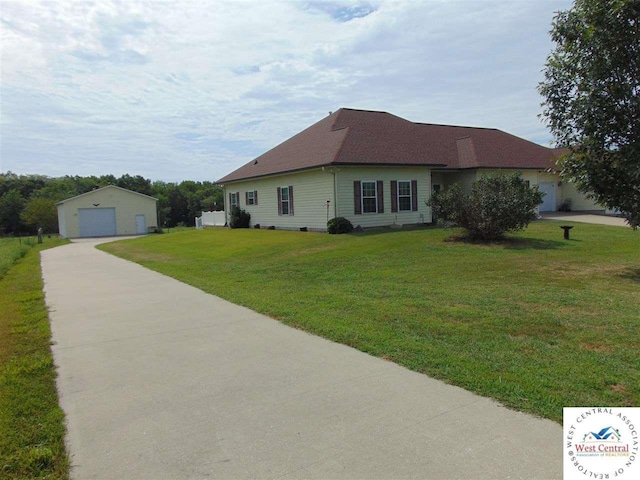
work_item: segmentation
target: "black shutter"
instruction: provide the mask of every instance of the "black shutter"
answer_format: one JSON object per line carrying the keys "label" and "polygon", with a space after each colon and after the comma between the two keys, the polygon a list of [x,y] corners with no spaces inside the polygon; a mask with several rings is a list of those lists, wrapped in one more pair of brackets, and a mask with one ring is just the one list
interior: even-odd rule
{"label": "black shutter", "polygon": [[249,199],[248,195],[249,191],[245,192],[245,204],[248,205],[249,205]]}
{"label": "black shutter", "polygon": [[377,181],[377,212],[380,213],[384,213],[384,204],[383,185],[383,181]]}
{"label": "black shutter", "polygon": [[360,214],[362,213],[361,206],[361,182],[359,181],[354,181],[354,214]]}
{"label": "black shutter", "polygon": [[233,193],[231,191],[229,194],[229,211],[232,207],[233,203],[232,201],[232,197]]}
{"label": "black shutter", "polygon": [[391,211],[394,212],[398,212],[398,208],[397,187],[397,181],[393,179],[390,183],[391,191]]}
{"label": "black shutter", "polygon": [[294,207],[293,190],[293,186],[289,186],[288,188],[289,190],[289,215],[293,216],[294,214]]}
{"label": "black shutter", "polygon": [[254,191],[254,205],[258,205],[258,192],[256,191]]}
{"label": "black shutter", "polygon": [[412,211],[416,211],[418,210],[418,206],[417,185],[417,180],[412,180],[411,183],[412,207]]}
{"label": "black shutter", "polygon": [[278,211],[278,215],[282,215],[282,201],[281,188],[279,187],[277,187],[277,197]]}

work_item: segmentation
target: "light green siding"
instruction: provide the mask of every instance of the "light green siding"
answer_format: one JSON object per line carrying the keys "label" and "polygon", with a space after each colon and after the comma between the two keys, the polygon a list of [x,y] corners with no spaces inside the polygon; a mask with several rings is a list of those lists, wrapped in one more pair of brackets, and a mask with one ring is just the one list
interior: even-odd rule
{"label": "light green siding", "polygon": [[[281,229],[298,229],[302,227],[306,227],[311,230],[326,230],[327,216],[327,200],[330,200],[330,207],[329,218],[333,217],[334,200],[333,191],[333,175],[327,170],[316,169],[308,171],[236,182],[225,184],[225,206],[229,201],[229,192],[239,192],[240,207],[251,214],[251,225],[260,224],[262,229],[271,226]],[[293,186],[293,195],[294,215],[278,215],[277,187]],[[247,191],[257,191],[258,205],[246,205],[246,195]],[[230,208],[224,207],[228,217]]]}
{"label": "light green siding", "polygon": [[[242,181],[225,184],[225,201],[228,206],[230,193],[239,192],[240,207],[251,214],[251,227],[259,223],[263,229],[272,226],[281,229],[298,229],[304,226],[311,230],[326,231],[327,215],[327,200],[329,200],[328,219],[338,216],[347,217],[355,226],[360,224],[363,228],[396,225],[426,223],[431,222],[431,210],[424,204],[431,194],[431,178],[430,169],[425,167],[331,167],[324,170],[318,169],[289,174]],[[355,214],[354,203],[354,183],[356,181],[383,181],[384,213]],[[391,212],[391,180],[404,181],[417,180],[418,211]],[[294,198],[294,215],[278,215],[277,187],[293,186]],[[257,191],[258,205],[247,205],[246,196],[247,191]],[[230,208],[225,208],[228,214]]]}
{"label": "light green siding", "polygon": [[[475,169],[473,170],[460,172],[456,172],[449,174],[448,184],[456,183],[460,183],[465,190],[469,191],[473,182],[478,179],[483,175],[500,174],[509,174],[518,173],[524,181],[529,181],[531,186],[539,184],[539,178],[541,174],[534,170],[499,169]],[[545,181],[553,181],[551,180],[542,180]]]}
{"label": "light green siding", "polygon": [[470,191],[472,183],[483,175],[502,173],[506,174],[519,173],[523,180],[529,181],[530,186],[535,186],[541,183],[553,183],[555,191],[555,198],[556,210],[561,202],[560,189],[557,185],[559,178],[557,174],[542,172],[535,170],[501,169],[473,169],[473,170],[449,172],[444,172],[445,185],[448,186],[458,182],[466,192]]}
{"label": "light green siding", "polygon": [[[410,224],[431,223],[431,209],[424,203],[431,195],[431,170],[427,167],[340,167],[336,173],[337,187],[337,203],[338,207],[337,216],[341,216],[350,220],[354,226],[359,225],[364,228],[369,227]],[[354,191],[354,181],[383,181],[383,187],[384,213],[355,214]],[[391,180],[404,181],[417,180],[417,211],[397,212],[391,212],[391,188],[390,184]]]}
{"label": "light green siding", "polygon": [[444,175],[445,184],[444,189],[451,185],[458,183],[461,187],[464,192],[469,192],[474,181],[478,178],[478,174],[477,170],[472,170],[468,171],[446,172]]}
{"label": "light green siding", "polygon": [[68,238],[76,238],[80,236],[78,217],[78,209],[107,208],[115,208],[117,235],[136,235],[136,215],[145,215],[147,229],[158,227],[157,219],[156,200],[153,198],[113,186],[107,186],[79,196],[68,199],[58,204],[59,230],[61,235]]}
{"label": "light green siding", "polygon": [[571,209],[575,211],[588,210],[604,210],[602,206],[587,198],[585,194],[578,192],[574,184],[562,180],[558,174],[545,172],[534,170],[477,170],[478,176],[484,173],[507,172],[517,172],[521,174],[523,179],[530,181],[531,186],[538,185],[542,183],[553,184],[553,188],[555,192],[555,208],[558,209],[565,199],[571,198]]}
{"label": "light green siding", "polygon": [[571,199],[571,210],[575,211],[594,210],[604,210],[603,206],[590,199],[587,198],[586,195],[578,191],[574,183],[564,181],[561,186],[562,202],[566,199]]}

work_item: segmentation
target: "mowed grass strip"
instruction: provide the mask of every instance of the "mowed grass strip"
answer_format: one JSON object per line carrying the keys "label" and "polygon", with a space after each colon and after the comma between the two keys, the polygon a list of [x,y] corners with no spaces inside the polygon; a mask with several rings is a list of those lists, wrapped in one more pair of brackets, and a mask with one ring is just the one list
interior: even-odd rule
{"label": "mowed grass strip", "polygon": [[34,239],[29,237],[23,238],[6,237],[4,238],[0,238],[0,278],[8,272],[8,271],[19,258],[23,257],[34,243]]}
{"label": "mowed grass strip", "polygon": [[575,224],[570,241],[564,241],[558,222],[537,222],[509,241],[485,246],[450,240],[458,231],[438,229],[339,235],[279,231],[210,229],[142,238],[104,245],[100,248],[134,261],[199,288],[278,319],[287,324],[351,346],[497,400],[508,406],[561,422],[562,406],[640,406],[640,233],[628,228]]}
{"label": "mowed grass strip", "polygon": [[56,374],[50,347],[50,328],[43,295],[39,251],[66,242],[45,238],[43,244],[30,247],[0,278],[0,478],[21,479],[33,478],[68,479],[69,462],[64,443],[64,415],[58,404],[58,398],[55,383]]}

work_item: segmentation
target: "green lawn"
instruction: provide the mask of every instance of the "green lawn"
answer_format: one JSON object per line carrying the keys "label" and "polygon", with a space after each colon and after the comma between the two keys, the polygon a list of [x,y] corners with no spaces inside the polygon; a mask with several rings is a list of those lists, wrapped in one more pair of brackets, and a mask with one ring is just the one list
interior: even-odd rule
{"label": "green lawn", "polygon": [[210,229],[142,238],[105,245],[101,248],[287,323],[490,397],[516,408],[561,422],[562,406],[640,406],[640,233],[628,228],[575,224],[570,241],[564,241],[558,222],[536,222],[512,241],[488,246],[447,240],[456,230],[432,229],[332,236],[325,234],[279,231]]}
{"label": "green lawn", "polygon": [[8,271],[19,258],[23,257],[32,245],[37,241],[37,237],[28,237],[22,238],[7,237],[3,238],[0,238],[0,278],[8,272]]}
{"label": "green lawn", "polygon": [[56,374],[50,348],[50,331],[47,312],[44,302],[39,255],[40,250],[63,244],[63,240],[45,238],[43,245],[31,245],[21,249],[17,239],[0,239],[0,263],[6,267],[0,275],[0,478],[21,479],[41,478],[54,479],[67,479],[69,462],[64,444],[64,415],[59,407],[55,381]]}

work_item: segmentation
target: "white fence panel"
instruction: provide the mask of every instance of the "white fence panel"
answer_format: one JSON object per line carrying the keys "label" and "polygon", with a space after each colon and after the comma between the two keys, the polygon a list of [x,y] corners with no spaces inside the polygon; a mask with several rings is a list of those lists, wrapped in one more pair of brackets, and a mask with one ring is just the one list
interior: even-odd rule
{"label": "white fence panel", "polygon": [[197,218],[200,219],[202,227],[213,226],[224,226],[226,222],[226,217],[224,211],[211,211],[209,212],[202,212],[202,216]]}

